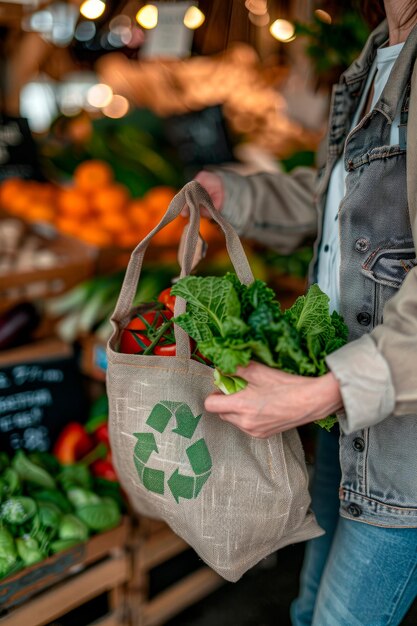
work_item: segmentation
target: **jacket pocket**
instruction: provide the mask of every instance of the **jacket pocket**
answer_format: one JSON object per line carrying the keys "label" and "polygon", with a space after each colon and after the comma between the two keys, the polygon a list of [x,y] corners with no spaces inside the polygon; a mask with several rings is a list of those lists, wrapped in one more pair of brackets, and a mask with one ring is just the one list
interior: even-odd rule
{"label": "jacket pocket", "polygon": [[362,266],[362,274],[373,281],[374,295],[374,316],[373,321],[374,325],[382,323],[383,319],[383,310],[386,303],[398,290],[410,270],[417,265],[416,251],[415,251],[412,240],[403,243],[402,247],[390,248],[378,248],[371,253]]}

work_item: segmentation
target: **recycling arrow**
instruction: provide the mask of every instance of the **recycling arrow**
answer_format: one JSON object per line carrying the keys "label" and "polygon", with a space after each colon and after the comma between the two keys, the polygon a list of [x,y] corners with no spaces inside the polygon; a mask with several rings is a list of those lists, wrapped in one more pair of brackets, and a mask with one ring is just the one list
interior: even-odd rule
{"label": "recycling arrow", "polygon": [[172,432],[176,433],[182,436],[190,439],[192,438],[200,420],[203,415],[194,416],[190,408],[186,404],[182,403],[176,410],[175,413],[175,417],[177,422],[177,426]]}
{"label": "recycling arrow", "polygon": [[134,461],[138,474],[144,485],[150,491],[161,494],[164,493],[164,471],[149,468],[145,465],[154,451],[158,454],[158,448],[153,433],[148,433],[134,433],[134,436],[138,439],[134,449]]}
{"label": "recycling arrow", "polygon": [[[194,476],[181,474],[177,467],[166,482],[176,502],[179,503],[180,498],[189,499],[197,498],[206,482],[211,475],[212,461],[210,453],[204,439],[200,438],[185,449]],[[173,433],[188,439],[192,439],[200,421],[202,414],[195,416],[188,405],[184,402],[160,401],[153,407],[146,421],[148,426],[162,435],[173,417],[176,421],[176,428],[171,429]],[[164,494],[165,475],[163,471],[146,466],[153,452],[158,455],[159,451],[154,434],[151,432],[133,433],[137,440],[133,454],[135,466],[139,477],[145,488],[154,493]]]}
{"label": "recycling arrow", "polygon": [[158,454],[158,448],[153,433],[146,433],[133,433],[137,440],[134,451],[134,456],[144,463],[147,463],[151,455],[154,450]]}

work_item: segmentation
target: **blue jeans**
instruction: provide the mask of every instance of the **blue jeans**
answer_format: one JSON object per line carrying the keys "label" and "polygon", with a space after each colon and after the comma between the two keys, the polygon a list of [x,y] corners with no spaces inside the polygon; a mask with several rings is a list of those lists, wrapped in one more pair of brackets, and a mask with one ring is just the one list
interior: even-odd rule
{"label": "blue jeans", "polygon": [[417,529],[379,527],[338,517],[339,504],[338,491],[340,480],[339,451],[337,433],[322,431],[318,436],[316,464],[312,490],[313,509],[320,525],[326,530],[326,535],[308,542],[300,580],[300,596],[292,603],[291,612],[293,626],[398,626],[417,594]]}

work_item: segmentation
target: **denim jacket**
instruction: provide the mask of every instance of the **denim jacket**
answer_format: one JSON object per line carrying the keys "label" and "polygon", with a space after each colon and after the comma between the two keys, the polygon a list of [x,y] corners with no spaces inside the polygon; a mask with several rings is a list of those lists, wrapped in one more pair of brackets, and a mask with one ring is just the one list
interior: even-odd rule
{"label": "denim jacket", "polygon": [[[242,236],[257,240],[282,252],[291,252],[311,236],[316,236],[315,255],[311,266],[310,281],[314,281],[317,253],[320,241],[322,216],[330,174],[339,156],[343,153],[347,175],[345,196],[339,207],[341,258],[340,279],[341,311],[349,328],[350,342],[327,357],[327,364],[339,381],[345,409],[338,415],[341,428],[340,453],[342,479],[340,489],[341,515],[371,524],[398,527],[417,527],[417,265],[415,247],[417,232],[417,167],[412,171],[410,165],[417,166],[417,128],[408,126],[409,109],[417,106],[417,27],[410,33],[378,102],[350,133],[349,128],[377,48],[387,39],[387,26],[385,21],[370,36],[360,56],[342,76],[333,89],[325,158],[316,171],[300,168],[290,175],[265,173],[244,177],[232,172],[220,171],[225,187],[226,198],[223,213]],[[401,107],[400,145],[389,145],[389,130],[397,107]]]}

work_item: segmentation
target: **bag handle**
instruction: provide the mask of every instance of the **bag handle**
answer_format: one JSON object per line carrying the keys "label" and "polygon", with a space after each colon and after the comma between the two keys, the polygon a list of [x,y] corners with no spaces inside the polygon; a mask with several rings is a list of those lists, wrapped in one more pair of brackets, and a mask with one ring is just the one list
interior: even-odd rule
{"label": "bag handle", "polygon": [[[207,191],[196,181],[190,181],[182,189],[172,200],[165,214],[157,225],[153,229],[136,247],[131,254],[119,296],[111,321],[115,330],[120,322],[125,319],[131,309],[136,292],[146,250],[153,237],[165,226],[178,217],[185,205],[189,208],[190,220],[185,237],[181,266],[181,278],[190,274],[199,236],[200,214],[200,206],[206,208],[212,218],[221,228],[225,237],[227,250],[232,264],[240,281],[244,284],[249,284],[253,282],[254,278],[241,242],[233,227],[225,220],[215,208]],[[188,336],[182,329],[174,324],[174,330],[177,348],[176,352],[177,356],[190,357],[190,348]],[[185,311],[186,303],[182,298],[176,297],[175,316]]]}

